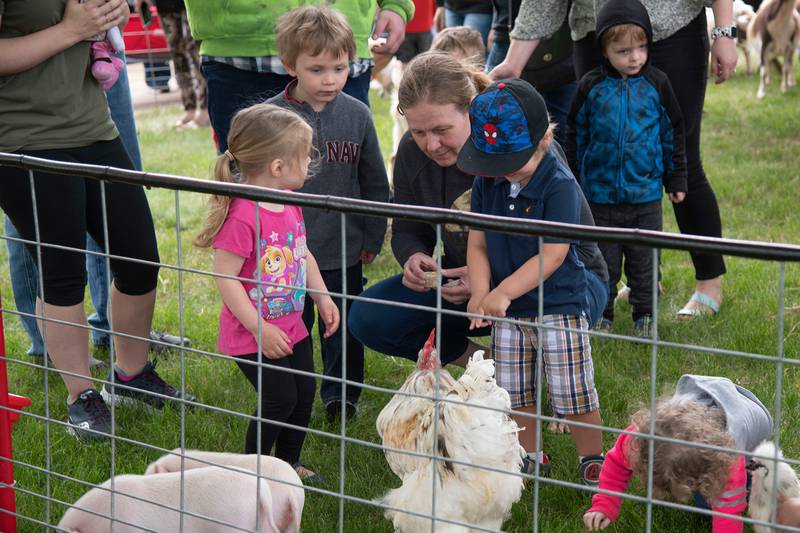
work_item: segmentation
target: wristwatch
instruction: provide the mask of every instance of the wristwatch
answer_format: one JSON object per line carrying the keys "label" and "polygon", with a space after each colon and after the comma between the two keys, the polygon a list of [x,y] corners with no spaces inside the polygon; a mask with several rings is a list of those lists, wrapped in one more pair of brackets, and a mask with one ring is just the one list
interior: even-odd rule
{"label": "wristwatch", "polygon": [[737,26],[717,26],[712,29],[710,35],[711,39],[714,40],[721,37],[727,37],[735,40],[737,37]]}

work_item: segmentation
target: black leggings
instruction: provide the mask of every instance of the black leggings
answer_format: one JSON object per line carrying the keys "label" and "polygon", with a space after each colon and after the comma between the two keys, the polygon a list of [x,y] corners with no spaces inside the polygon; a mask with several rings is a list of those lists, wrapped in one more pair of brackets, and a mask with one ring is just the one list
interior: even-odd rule
{"label": "black leggings", "polygon": [[[672,204],[681,233],[718,237],[722,235],[721,219],[717,200],[703,169],[700,151],[700,138],[702,115],[708,75],[709,44],[707,35],[705,10],[701,10],[699,15],[690,23],[668,38],[654,43],[650,52],[651,64],[665,73],[670,81],[683,115],[685,131],[688,179],[688,190],[686,198],[681,204]],[[591,33],[575,44],[574,50],[576,74],[579,78],[594,67],[601,65],[602,57],[595,43],[595,34]],[[697,280],[713,279],[725,273],[726,269],[722,255],[705,253],[691,253]]]}
{"label": "black leggings", "polygon": [[[262,358],[263,365],[261,369],[262,391],[259,395],[261,406],[261,419],[272,420],[302,427],[308,427],[311,415],[316,385],[313,377],[290,373],[281,370],[285,368],[309,372],[313,372],[313,356],[310,336],[295,344],[292,355],[278,359]],[[283,427],[265,422],[261,423],[261,454],[269,454],[275,445],[275,456],[291,464],[299,461],[301,451],[306,435],[305,431]],[[257,420],[251,420],[248,427],[245,444],[245,453],[249,454],[258,453],[257,428]],[[258,393],[258,366],[237,361],[237,365]],[[258,353],[238,356],[238,360],[258,361]]]}
{"label": "black leggings", "polygon": [[[41,246],[44,301],[57,306],[71,306],[83,302],[87,277],[85,263],[86,231],[105,249],[101,199],[101,182],[93,179],[43,172],[34,172],[34,184],[41,242],[70,247],[80,252]],[[141,186],[105,182],[110,254],[155,262],[159,261],[155,232],[147,198]],[[28,170],[0,166],[0,205],[24,239],[36,241],[36,234],[30,183]],[[31,156],[68,162],[82,163],[133,169],[133,165],[121,141],[117,138],[78,148],[20,152]],[[116,288],[127,295],[143,295],[156,288],[158,267],[113,258],[110,262]],[[29,244],[26,249],[37,261],[37,246]]]}

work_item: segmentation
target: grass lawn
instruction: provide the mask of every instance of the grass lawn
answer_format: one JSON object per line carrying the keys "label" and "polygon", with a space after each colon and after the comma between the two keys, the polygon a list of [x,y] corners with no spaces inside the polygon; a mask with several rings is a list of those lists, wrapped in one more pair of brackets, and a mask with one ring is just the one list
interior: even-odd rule
{"label": "grass lawn", "polygon": [[[800,218],[796,214],[800,173],[800,87],[782,96],[774,82],[765,101],[755,101],[757,78],[737,77],[723,86],[709,86],[703,128],[704,166],[719,199],[726,237],[800,244]],[[718,318],[679,323],[673,316],[693,291],[693,270],[687,253],[665,250],[662,263],[665,293],[660,305],[659,337],[672,342],[770,355],[778,354],[778,303],[779,269],[778,263],[728,257],[728,274],[724,277],[725,301]],[[46,424],[39,418],[24,417],[14,430],[15,459],[56,473],[96,484],[108,478],[112,467],[116,473],[139,473],[161,453],[126,441],[81,446],[56,423]],[[303,459],[329,478],[325,490],[370,500],[399,485],[379,450],[354,443],[344,444],[344,482],[340,485],[341,426],[328,424],[317,400],[310,426],[320,432],[308,436]],[[202,409],[187,411],[182,425],[180,409],[168,408],[158,415],[121,408],[116,412],[120,436],[168,449],[181,445],[181,430],[188,448],[241,452],[247,420]],[[593,341],[593,353],[604,424],[625,428],[630,413],[649,398],[650,346],[621,340]],[[182,328],[198,349],[214,352],[220,303],[212,278],[162,267],[154,326],[175,333]],[[137,116],[146,170],[207,178],[214,153],[208,130],[176,132],[170,128],[180,111],[176,106],[141,111]],[[683,372],[725,376],[752,390],[771,410],[775,404],[776,365],[737,357],[715,355],[696,350],[658,347],[657,380],[659,391],[669,389]],[[206,200],[200,195],[152,189],[148,193],[157,228],[162,262],[205,270],[211,269],[210,252],[190,245],[202,217]],[[184,354],[186,386],[205,404],[247,414],[254,410],[255,398],[251,388],[232,361],[191,353]],[[53,503],[48,511],[40,494],[71,503],[86,490],[81,484],[17,465],[17,488],[37,494],[17,493],[17,508],[20,515],[55,524],[65,508]],[[32,397],[31,413],[60,421],[66,419],[65,390],[59,376],[19,363],[9,363],[10,391]],[[540,485],[539,525],[546,532],[573,532],[582,529],[581,517],[590,499],[584,492],[544,484]],[[800,371],[788,364],[783,371],[781,438],[787,457],[800,457],[800,437],[791,422],[800,417]],[[785,357],[794,358],[800,347],[800,267],[788,263],[785,270],[785,321],[782,338]],[[340,500],[332,495],[308,492],[303,521],[304,532],[327,532],[339,529]],[[413,365],[369,351],[366,357],[367,383],[397,389]],[[378,443],[374,420],[389,397],[365,390],[358,417],[345,425],[348,437]],[[343,505],[343,531],[393,531],[379,508],[348,501]],[[577,460],[570,436],[546,434],[544,444],[554,463],[553,478],[576,482]],[[653,513],[653,531],[709,531],[710,526],[696,515],[658,508]],[[27,363],[39,363],[24,355],[28,344],[17,318],[4,313],[8,357]],[[533,523],[533,482],[529,484],[504,528],[511,531],[530,531]],[[628,502],[610,531],[642,531],[645,527],[645,505]],[[378,260],[364,270],[371,283],[400,271],[387,245]],[[373,99],[374,115],[384,151],[388,155],[391,127],[386,100]],[[159,359],[159,371],[174,384],[180,383],[181,354],[171,351]],[[0,294],[5,305],[11,308],[12,299],[4,247],[0,247]],[[620,308],[614,333],[629,334],[632,330],[628,308]],[[20,518],[19,531],[41,531],[43,526]],[[677,231],[671,209],[665,205],[666,231]],[[605,445],[610,446],[616,436],[608,433]],[[47,378],[50,398],[42,392]]]}

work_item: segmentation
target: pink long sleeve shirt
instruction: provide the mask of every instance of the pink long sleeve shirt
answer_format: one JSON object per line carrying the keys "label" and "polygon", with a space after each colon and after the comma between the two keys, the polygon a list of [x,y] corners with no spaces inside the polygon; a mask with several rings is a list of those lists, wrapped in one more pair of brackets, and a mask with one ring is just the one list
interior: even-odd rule
{"label": "pink long sleeve shirt", "polygon": [[[635,437],[625,434],[621,434],[612,449],[607,453],[600,473],[599,488],[624,494],[633,473],[628,457],[631,441]],[[723,491],[719,498],[713,502],[712,511],[738,516],[743,512],[747,504],[745,459],[740,455],[732,465]],[[619,513],[622,501],[621,497],[598,493],[592,497],[592,505],[588,512],[601,512],[612,522],[616,519]],[[743,523],[735,519],[714,515],[712,519],[712,533],[741,533],[743,529]],[[639,431],[636,427],[630,426],[625,431]]]}

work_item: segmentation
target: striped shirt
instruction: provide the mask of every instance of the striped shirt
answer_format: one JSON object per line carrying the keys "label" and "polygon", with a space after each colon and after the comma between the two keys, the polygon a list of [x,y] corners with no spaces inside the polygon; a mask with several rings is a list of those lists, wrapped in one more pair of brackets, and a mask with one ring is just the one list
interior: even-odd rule
{"label": "striped shirt", "polygon": [[[201,58],[202,63],[213,62],[221,63],[242,70],[260,73],[272,73],[282,75],[288,75],[278,56],[244,57],[208,56],[204,54]],[[369,58],[358,58],[349,64],[349,77],[354,78],[366,73],[374,64],[373,60]]]}

